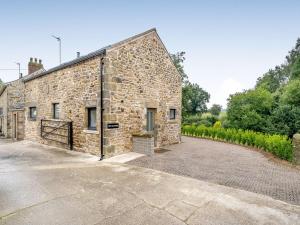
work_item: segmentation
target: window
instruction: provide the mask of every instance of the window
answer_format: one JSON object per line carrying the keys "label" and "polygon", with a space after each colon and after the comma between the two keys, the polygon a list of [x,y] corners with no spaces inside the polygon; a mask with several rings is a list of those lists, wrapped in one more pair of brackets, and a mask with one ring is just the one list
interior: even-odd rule
{"label": "window", "polygon": [[59,119],[59,115],[60,111],[59,103],[53,103],[53,119]]}
{"label": "window", "polygon": [[91,130],[96,130],[96,107],[91,107],[93,108],[89,108],[87,109],[88,117],[88,129]]}
{"label": "window", "polygon": [[36,119],[37,111],[36,112],[36,107],[30,107],[29,109],[29,113],[30,119]]}
{"label": "window", "polygon": [[3,108],[1,106],[0,111],[0,116],[4,115],[3,114]]}
{"label": "window", "polygon": [[154,130],[154,115],[155,111],[152,109],[147,109],[147,119],[146,130],[149,132],[153,132]]}
{"label": "window", "polygon": [[176,109],[170,109],[170,115],[169,116],[170,120],[175,120],[176,116]]}

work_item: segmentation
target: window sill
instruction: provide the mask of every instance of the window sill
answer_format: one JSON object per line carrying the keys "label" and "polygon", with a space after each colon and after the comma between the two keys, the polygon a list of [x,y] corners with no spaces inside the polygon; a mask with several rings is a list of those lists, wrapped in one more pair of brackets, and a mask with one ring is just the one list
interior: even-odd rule
{"label": "window sill", "polygon": [[34,118],[30,118],[27,120],[32,121],[36,121],[38,119]]}
{"label": "window sill", "polygon": [[86,129],[82,131],[85,133],[90,134],[99,134],[99,131],[95,130],[90,130]]}

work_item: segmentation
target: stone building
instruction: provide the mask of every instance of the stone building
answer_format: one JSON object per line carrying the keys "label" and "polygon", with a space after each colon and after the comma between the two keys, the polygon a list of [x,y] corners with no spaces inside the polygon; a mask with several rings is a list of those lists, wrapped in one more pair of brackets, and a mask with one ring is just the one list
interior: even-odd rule
{"label": "stone building", "polygon": [[24,77],[20,74],[19,80],[12,81],[4,84],[0,89],[0,134],[8,138],[12,138],[18,140],[24,139],[24,113],[25,91],[24,78],[28,78],[36,75],[44,71],[43,66],[40,60],[35,59],[35,61],[31,58],[28,64],[28,68],[29,74]]}
{"label": "stone building", "polygon": [[32,140],[47,144],[56,145],[107,157],[124,152],[133,150],[144,151],[152,151],[156,147],[180,142],[181,118],[181,77],[173,63],[171,58],[155,29],[145,32],[73,60],[32,76],[25,76],[22,80],[24,87],[24,122],[25,130],[24,135],[25,139]]}

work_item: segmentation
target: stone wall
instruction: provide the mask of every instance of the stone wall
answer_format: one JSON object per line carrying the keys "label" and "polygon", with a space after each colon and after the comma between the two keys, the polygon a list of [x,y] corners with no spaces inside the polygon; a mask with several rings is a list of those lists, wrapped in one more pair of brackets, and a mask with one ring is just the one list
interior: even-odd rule
{"label": "stone wall", "polygon": [[0,117],[1,135],[2,135],[6,137],[7,137],[7,116],[8,112],[7,103],[8,105],[7,98],[7,90],[6,88],[2,94],[1,93],[0,100],[0,108],[2,108],[2,115],[0,115]]}
{"label": "stone wall", "polygon": [[25,112],[23,111],[24,107],[24,103],[25,99],[24,98],[25,88],[24,83],[22,79],[19,79],[9,83],[7,87],[8,110],[7,119],[7,133],[9,138],[14,136],[13,135],[14,131],[13,130],[13,112],[17,112],[18,129],[17,130],[18,135],[18,139],[23,139],[24,137],[24,123],[24,115],[21,115]]}
{"label": "stone wall", "polygon": [[151,156],[154,154],[154,140],[153,136],[146,135],[136,136],[133,135],[133,139],[132,137],[133,143],[133,147],[132,151],[143,154]]}
{"label": "stone wall", "polygon": [[[108,50],[105,59],[105,67],[104,75],[105,79],[104,94],[104,113],[105,123],[104,128],[105,146],[106,156],[117,154],[124,151],[130,151],[132,148],[132,135],[138,133],[145,133],[146,129],[146,116],[147,108],[151,108],[156,110],[155,120],[157,137],[156,139],[157,147],[180,142],[181,112],[181,79],[179,74],[172,62],[169,55],[156,32],[154,31],[145,35],[114,46]],[[169,120],[169,113],[170,109],[176,109],[176,120]],[[119,123],[120,127],[116,129],[107,129],[107,124],[114,122]]]}
{"label": "stone wall", "polygon": [[23,125],[24,119],[23,111],[24,105],[24,84],[21,78],[17,80],[13,81],[6,84],[7,87],[0,97],[0,107],[3,108],[3,118],[2,116],[3,122],[3,126],[2,130],[4,135],[8,138],[14,137],[13,136],[13,113],[18,111],[17,115],[18,129],[17,131],[19,139],[23,139],[24,135],[24,123]]}
{"label": "stone wall", "polygon": [[[100,144],[100,136],[99,132],[100,124],[100,84],[99,80],[100,66],[100,57],[94,57],[94,58],[81,62],[65,68],[26,82],[25,85],[25,128],[26,126],[25,138],[47,144],[55,144],[53,143],[41,138],[40,133],[41,119],[48,119],[53,120],[53,103],[59,103],[60,107],[60,116],[59,120],[66,121],[73,121],[73,130],[74,150],[88,152],[97,155],[99,154]],[[87,130],[87,117],[86,113],[88,107],[97,107],[97,130],[93,131]],[[29,115],[29,107],[37,107],[37,119],[31,119]]]}

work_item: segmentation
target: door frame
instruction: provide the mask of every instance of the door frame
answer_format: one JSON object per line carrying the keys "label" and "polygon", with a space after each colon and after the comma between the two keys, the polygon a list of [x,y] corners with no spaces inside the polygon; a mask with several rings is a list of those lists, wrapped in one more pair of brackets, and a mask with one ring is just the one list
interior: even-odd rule
{"label": "door frame", "polygon": [[[157,119],[156,116],[157,118],[157,108],[146,108],[146,129],[147,133],[151,134],[152,136],[153,134],[154,142],[154,147],[157,147],[157,127],[156,123]],[[152,122],[153,130],[148,130],[148,124],[149,120],[148,116],[148,112],[152,112]]]}

